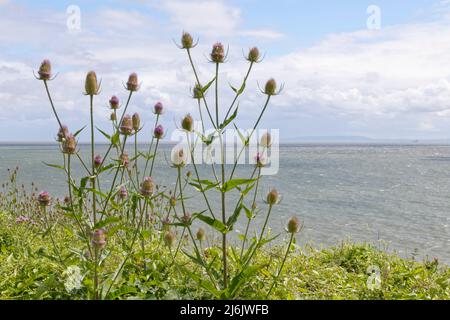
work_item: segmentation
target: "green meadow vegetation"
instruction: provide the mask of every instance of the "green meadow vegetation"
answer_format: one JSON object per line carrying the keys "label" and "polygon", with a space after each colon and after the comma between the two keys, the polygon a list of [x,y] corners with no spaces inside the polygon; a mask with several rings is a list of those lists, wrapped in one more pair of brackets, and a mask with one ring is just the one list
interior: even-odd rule
{"label": "green meadow vegetation", "polygon": [[[154,163],[164,160],[157,147],[165,136],[164,121],[165,106],[159,101],[153,108],[155,121],[151,131],[144,130],[139,113],[129,114],[130,101],[139,93],[140,85],[137,73],[131,73],[125,85],[126,100],[113,95],[109,100],[111,129],[103,130],[95,125],[94,109],[105,102],[96,100],[102,86],[94,70],[87,73],[85,83],[86,107],[91,112],[86,127],[72,132],[64,123],[52,98],[51,83],[55,81],[50,60],[43,61],[35,77],[42,83],[43,90],[58,129],[56,142],[61,150],[61,162],[47,165],[63,173],[67,187],[64,199],[58,199],[46,191],[40,191],[34,186],[18,186],[18,168],[10,170],[10,180],[3,184],[0,195],[0,299],[416,299],[450,299],[450,269],[436,260],[419,262],[380,250],[369,244],[342,243],[331,248],[318,250],[308,246],[298,246],[296,240],[301,235],[302,223],[295,208],[282,234],[272,234],[270,223],[277,212],[281,196],[275,188],[263,194],[259,183],[265,178],[260,172],[265,165],[273,142],[270,133],[258,137],[258,152],[254,155],[256,164],[248,166],[248,175],[238,177],[235,170],[267,110],[284,88],[270,78],[261,89],[261,106],[250,132],[240,132],[236,123],[239,117],[239,105],[252,71],[262,61],[258,47],[251,48],[245,57],[248,63],[240,84],[236,86],[220,82],[220,66],[227,61],[227,51],[221,43],[214,44],[209,57],[214,76],[202,83],[193,55],[196,44],[189,33],[183,32],[179,47],[185,54],[187,63],[192,71],[192,100],[198,110],[199,127],[194,126],[194,117],[188,113],[180,120],[179,126],[186,136],[186,144],[174,146],[166,169],[178,173],[171,186],[160,185]],[[237,129],[242,142],[242,148],[231,169],[224,164],[224,133],[229,128]],[[216,143],[220,150],[217,161],[211,164],[196,163],[195,148],[207,148]],[[78,135],[86,130],[90,137],[90,150],[88,159],[83,158],[78,148]],[[186,188],[198,193],[198,207],[194,213],[187,210]],[[96,154],[96,130],[109,145],[105,154]],[[244,222],[245,230],[233,243],[230,235],[238,221]],[[83,166],[84,176],[74,176],[72,168],[75,161]],[[212,180],[200,176],[199,165],[211,169]],[[230,89],[234,98],[226,102],[219,93]],[[263,216],[263,226],[255,227],[255,216]],[[140,142],[147,142],[150,149],[140,150]],[[211,205],[212,201],[219,198],[219,209]],[[102,182],[106,175],[110,178],[107,188]],[[257,204],[258,198],[264,198],[264,207]],[[214,128],[213,133],[207,135],[207,127]],[[128,155],[126,146],[134,151]]]}

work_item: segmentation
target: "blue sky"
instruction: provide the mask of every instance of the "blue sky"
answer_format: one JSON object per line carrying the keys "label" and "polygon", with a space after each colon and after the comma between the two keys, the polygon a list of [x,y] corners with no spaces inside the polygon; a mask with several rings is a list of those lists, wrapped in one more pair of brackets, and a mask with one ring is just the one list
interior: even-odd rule
{"label": "blue sky", "polygon": [[[379,139],[441,139],[450,137],[450,62],[447,58],[450,48],[450,5],[448,0],[342,1],[306,1],[290,0],[280,1],[162,0],[70,1],[28,1],[0,0],[0,96],[5,107],[0,109],[0,141],[51,141],[57,128],[44,95],[42,84],[32,78],[32,72],[45,57],[51,59],[59,77],[50,85],[64,122],[75,129],[88,122],[87,100],[81,94],[85,73],[93,68],[103,80],[103,92],[97,99],[96,117],[101,127],[109,128],[106,102],[111,94],[126,95],[121,87],[130,72],[137,72],[143,82],[142,89],[133,100],[130,111],[143,113],[145,123],[151,123],[150,109],[155,102],[161,100],[166,106],[165,124],[169,131],[186,112],[195,113],[196,105],[189,97],[189,88],[194,84],[184,54],[174,46],[172,39],[178,39],[182,30],[187,30],[201,40],[193,55],[205,82],[214,71],[205,58],[214,42],[221,41],[230,46],[230,60],[221,70],[222,81],[238,84],[246,68],[241,52],[256,44],[266,55],[266,59],[256,68],[249,81],[248,91],[242,98],[240,127],[250,127],[263,101],[257,89],[257,82],[263,83],[272,76],[287,86],[283,94],[275,98],[262,124],[265,128],[279,128],[282,140],[292,141],[305,136],[366,136]],[[81,11],[81,30],[71,33],[66,26],[68,5],[77,5]],[[371,4],[381,9],[381,30],[368,30],[366,24],[369,16],[366,11]],[[226,92],[224,100],[231,99],[231,92]]]}

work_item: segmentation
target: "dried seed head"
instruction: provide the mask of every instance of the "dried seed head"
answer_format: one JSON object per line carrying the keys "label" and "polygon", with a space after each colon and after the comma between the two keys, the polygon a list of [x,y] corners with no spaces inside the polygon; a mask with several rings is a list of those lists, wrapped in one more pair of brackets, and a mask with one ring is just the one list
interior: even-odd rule
{"label": "dried seed head", "polygon": [[261,136],[261,140],[260,143],[262,147],[266,148],[270,148],[272,144],[271,134],[268,131]]}
{"label": "dried seed head", "polygon": [[122,200],[123,199],[127,198],[128,194],[127,190],[125,186],[122,186],[119,191],[119,196]]}
{"label": "dried seed head", "polygon": [[279,200],[279,195],[278,191],[274,188],[267,194],[267,202],[269,205],[273,205],[278,204],[280,199]]}
{"label": "dried seed head", "polygon": [[194,99],[198,99],[198,100],[203,98],[203,96],[202,87],[198,84],[196,84],[193,89],[193,97]]}
{"label": "dried seed head", "polygon": [[224,62],[225,54],[224,48],[222,44],[219,42],[214,44],[212,49],[211,56],[211,60],[216,63],[222,63]]}
{"label": "dried seed head", "polygon": [[63,153],[68,154],[73,154],[76,152],[76,148],[77,144],[75,136],[72,134],[67,134],[62,144],[62,149]]}
{"label": "dried seed head", "polygon": [[202,241],[204,241],[206,238],[205,230],[203,228],[199,228],[196,234],[196,236],[197,240]]}
{"label": "dried seed head", "polygon": [[120,130],[121,134],[126,135],[131,135],[133,131],[133,121],[131,116],[127,114],[127,115],[124,116],[120,125]]}
{"label": "dried seed head", "polygon": [[93,71],[89,71],[86,77],[85,86],[86,95],[91,95],[89,96],[98,95],[99,91],[99,85],[97,80],[97,76],[95,72]]}
{"label": "dried seed head", "polygon": [[134,113],[132,117],[132,122],[133,128],[136,132],[137,131],[140,129],[140,117],[138,113]]}
{"label": "dried seed head", "polygon": [[40,81],[41,80],[50,80],[52,75],[51,70],[51,64],[49,60],[48,59],[44,59],[41,64],[38,73]]}
{"label": "dried seed head", "polygon": [[175,234],[171,231],[166,231],[166,233],[164,235],[164,241],[165,243],[168,247],[172,247],[176,239],[176,238]]}
{"label": "dried seed head", "polygon": [[138,91],[139,88],[138,77],[136,73],[131,73],[129,76],[129,78],[127,84],[127,90],[133,92]]}
{"label": "dried seed head", "polygon": [[164,135],[164,129],[162,125],[158,125],[154,130],[154,137],[157,139],[161,139]]}
{"label": "dried seed head", "polygon": [[183,119],[181,125],[183,129],[189,132],[192,132],[193,130],[193,126],[194,122],[192,116],[189,114],[187,114]]}
{"label": "dried seed head", "polygon": [[57,140],[58,142],[62,142],[65,137],[69,135],[69,131],[67,126],[66,125],[62,125],[59,129],[59,130],[57,134]]}
{"label": "dried seed head", "polygon": [[99,168],[101,165],[103,161],[102,157],[100,155],[96,155],[98,156],[95,156],[94,160],[94,164],[96,168]]}
{"label": "dried seed head", "polygon": [[154,107],[154,113],[158,115],[159,115],[163,114],[164,108],[162,103],[161,102],[157,102]]}
{"label": "dried seed head", "polygon": [[116,113],[112,112],[110,116],[110,120],[112,121],[116,121],[117,119]]}
{"label": "dried seed head", "polygon": [[177,167],[181,167],[185,165],[187,161],[187,153],[184,149],[184,148],[180,146],[177,146],[173,148],[171,154],[171,160],[173,165]]}
{"label": "dried seed head", "polygon": [[299,219],[296,217],[291,217],[288,222],[287,227],[287,231],[290,233],[297,233],[300,231],[301,227],[301,225]]}
{"label": "dried seed head", "polygon": [[272,78],[267,81],[265,87],[265,94],[271,96],[276,94],[277,86],[276,81]]}
{"label": "dried seed head", "polygon": [[123,152],[120,157],[121,162],[122,166],[127,167],[129,166],[129,157],[128,153],[124,152]]}
{"label": "dried seed head", "polygon": [[50,205],[51,199],[49,192],[45,191],[41,191],[38,196],[38,199],[37,199],[40,205],[45,207]]}
{"label": "dried seed head", "polygon": [[120,102],[118,97],[116,96],[112,96],[110,100],[109,99],[110,108],[113,109],[118,109],[120,108],[120,104],[119,104]]}
{"label": "dried seed head", "polygon": [[106,243],[106,233],[104,229],[102,228],[95,230],[92,233],[92,238],[91,242],[92,246],[98,249],[102,249],[105,247]]}
{"label": "dried seed head", "polygon": [[154,186],[153,181],[151,177],[145,177],[141,185],[141,195],[142,195],[146,197],[151,196],[153,193],[153,188]]}
{"label": "dried seed head", "polygon": [[260,55],[259,49],[256,47],[252,47],[254,48],[250,49],[248,55],[247,60],[251,62],[258,62]]}
{"label": "dried seed head", "polygon": [[185,49],[189,49],[193,47],[193,40],[192,36],[188,33],[183,31],[181,39],[182,48]]}

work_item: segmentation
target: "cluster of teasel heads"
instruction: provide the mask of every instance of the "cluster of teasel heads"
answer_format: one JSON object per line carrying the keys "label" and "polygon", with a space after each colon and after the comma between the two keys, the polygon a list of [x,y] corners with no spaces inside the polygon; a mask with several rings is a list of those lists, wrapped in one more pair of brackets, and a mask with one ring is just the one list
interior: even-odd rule
{"label": "cluster of teasel heads", "polygon": [[[176,244],[177,234],[172,226],[184,228],[173,258],[174,261],[186,231],[192,239],[197,263],[206,268],[206,272],[215,288],[221,287],[226,291],[229,281],[227,255],[227,233],[231,231],[241,211],[245,209],[248,220],[240,255],[242,267],[236,274],[237,278],[241,277],[251,262],[252,258],[263,243],[266,228],[272,208],[280,202],[281,197],[276,189],[270,190],[264,199],[269,208],[260,236],[244,252],[248,239],[249,227],[257,212],[256,198],[262,168],[266,165],[265,151],[256,153],[256,166],[250,179],[233,179],[238,158],[229,177],[227,179],[223,160],[221,180],[216,177],[218,183],[206,185],[199,175],[193,156],[194,145],[189,144],[189,134],[194,132],[194,118],[189,114],[185,115],[179,125],[187,134],[189,149],[175,147],[171,153],[171,161],[178,174],[175,190],[169,190],[169,196],[159,190],[152,177],[153,167],[159,140],[164,137],[164,127],[157,121],[164,112],[163,104],[159,101],[154,107],[153,112],[156,116],[149,152],[145,155],[146,161],[143,178],[139,179],[138,159],[143,155],[137,149],[137,135],[142,129],[140,115],[136,113],[130,116],[126,113],[132,94],[140,89],[137,73],[132,73],[124,86],[129,94],[122,116],[117,115],[121,105],[118,96],[112,96],[108,102],[112,112],[110,116],[114,130],[113,135],[104,134],[112,143],[104,156],[96,155],[94,149],[93,98],[100,93],[101,82],[98,81],[96,73],[91,71],[87,74],[85,82],[85,95],[90,97],[91,119],[91,169],[86,166],[78,153],[76,136],[80,131],[73,133],[61,122],[50,95],[48,81],[53,80],[51,64],[49,60],[44,60],[39,68],[37,78],[44,82],[51,106],[59,125],[57,137],[62,153],[67,156],[68,164],[63,167],[68,175],[69,193],[64,202],[74,212],[74,199],[73,191],[76,187],[70,172],[70,157],[78,157],[83,166],[89,174],[88,179],[91,183],[92,194],[89,200],[92,207],[92,219],[87,243],[90,251],[89,256],[93,257],[95,273],[94,280],[94,298],[98,298],[99,279],[98,274],[100,255],[107,245],[108,230],[101,224],[103,215],[110,215],[109,204],[116,198],[122,200],[130,198],[130,191],[139,195],[139,210],[143,210],[139,222],[132,220],[137,230],[148,228],[149,221],[153,221],[155,202],[168,197],[168,210],[164,218],[161,211],[162,236],[161,240],[170,248]],[[221,124],[219,120],[218,85],[218,73],[219,65],[226,62],[227,52],[221,43],[214,43],[208,60],[216,66],[216,77],[205,86],[201,84],[191,56],[191,50],[196,46],[190,33],[183,32],[179,48],[187,51],[196,81],[192,91],[192,97],[197,100],[203,131],[197,133],[207,145],[209,140],[205,136],[205,122],[202,115],[202,110],[206,109],[211,124],[216,131],[213,137],[221,141],[225,127],[235,119],[238,111],[235,103],[245,89],[245,85],[253,65],[262,61],[258,47],[251,48],[246,56],[246,60],[251,64],[240,88],[232,88],[236,95]],[[215,228],[222,233],[223,282],[219,286],[208,270],[205,255],[199,251],[196,240],[201,242],[206,239],[205,229],[199,228],[194,237],[191,228],[194,219],[198,219]],[[195,176],[188,172],[186,182],[196,187],[202,194],[208,209],[196,214],[187,213],[184,201],[181,171],[186,165],[190,156],[194,170]],[[118,164],[109,166],[108,170],[115,174],[112,184],[103,199],[99,200],[97,187],[99,175],[106,166],[106,162],[110,149],[117,149]],[[270,79],[260,91],[268,97],[251,133],[243,142],[246,148],[265,111],[271,97],[278,95],[284,86],[278,90],[276,80]],[[297,217],[293,217],[287,222],[286,231],[291,235],[286,255],[276,275],[276,280],[280,274],[293,240],[294,235],[300,231],[301,224]],[[221,219],[216,217],[210,205],[206,191],[215,188],[220,192],[222,201],[221,208]],[[225,207],[225,198],[230,185],[241,192],[241,196],[232,216]],[[206,93],[211,84],[215,84],[215,119],[207,103]],[[43,210],[52,204],[49,192],[42,191],[36,199]],[[125,149],[126,139],[135,136],[135,155],[131,160]],[[259,145],[265,150],[269,149],[272,143],[270,133],[262,135]],[[251,210],[244,205],[244,199],[251,189],[255,189]],[[182,214],[178,217],[175,208],[180,201],[182,206]],[[122,175],[119,185],[115,183],[121,169]],[[137,232],[133,234],[132,249],[137,236]],[[147,168],[151,158],[150,174],[147,175]],[[78,210],[90,210],[83,204]],[[172,210],[175,216],[172,220],[168,218]],[[156,139],[156,146],[152,153],[152,146]],[[210,216],[201,214],[209,210]],[[102,214],[101,218],[96,217],[98,212]],[[144,239],[142,239],[142,247],[144,252]],[[133,168],[129,168],[130,163],[134,164]]]}

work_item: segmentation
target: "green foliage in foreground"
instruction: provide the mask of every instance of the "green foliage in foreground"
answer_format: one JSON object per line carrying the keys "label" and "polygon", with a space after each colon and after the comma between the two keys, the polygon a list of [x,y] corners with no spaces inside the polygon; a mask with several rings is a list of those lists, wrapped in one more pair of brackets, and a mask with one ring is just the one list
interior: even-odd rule
{"label": "green foliage in foreground", "polygon": [[[450,299],[450,269],[434,261],[421,263],[403,259],[396,255],[383,252],[370,245],[345,243],[333,248],[321,250],[295,247],[287,260],[278,284],[272,292],[268,299]],[[86,299],[89,277],[85,277],[79,288],[73,290],[69,293],[66,289],[68,274],[52,256],[50,239],[35,232],[32,226],[16,222],[0,214],[0,299]],[[172,256],[168,248],[156,241],[149,244],[146,251],[150,253],[151,261],[144,272],[138,256],[126,263],[120,280],[109,298],[116,299],[204,299],[213,298],[209,292],[204,290],[190,277],[186,275],[186,270],[193,270],[197,267],[190,262],[185,255],[178,255],[176,263],[172,263]],[[274,273],[273,266],[277,266],[283,257],[283,248],[272,247],[261,250],[255,260],[255,264],[263,267],[236,296],[240,299],[265,299]],[[381,273],[381,289],[369,290],[367,284],[368,277],[367,270],[372,265],[379,266]],[[55,235],[55,240],[63,247],[69,248],[70,235],[60,233]],[[220,247],[204,248],[205,255],[210,259],[220,255]],[[229,260],[234,261],[232,252]],[[113,256],[109,259],[120,259]]]}

